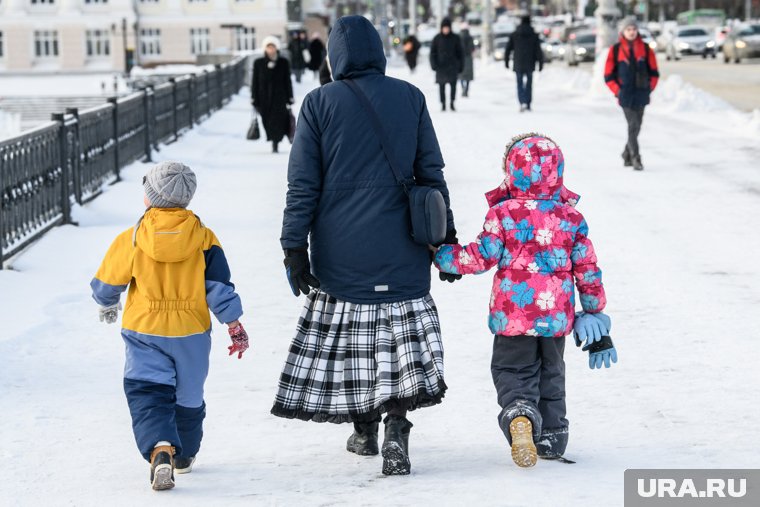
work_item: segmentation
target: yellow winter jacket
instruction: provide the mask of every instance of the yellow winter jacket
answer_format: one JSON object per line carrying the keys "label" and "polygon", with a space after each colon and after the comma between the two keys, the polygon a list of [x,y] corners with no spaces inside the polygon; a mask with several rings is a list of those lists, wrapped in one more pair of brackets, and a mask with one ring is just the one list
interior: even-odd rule
{"label": "yellow winter jacket", "polygon": [[226,258],[214,233],[208,228],[189,210],[178,208],[150,208],[136,225],[120,234],[111,245],[91,284],[94,299],[103,306],[117,304],[122,291],[129,287],[122,323],[124,329],[153,336],[180,337],[207,332],[210,328],[209,307],[222,322],[231,322],[243,315],[240,299],[234,290]]}

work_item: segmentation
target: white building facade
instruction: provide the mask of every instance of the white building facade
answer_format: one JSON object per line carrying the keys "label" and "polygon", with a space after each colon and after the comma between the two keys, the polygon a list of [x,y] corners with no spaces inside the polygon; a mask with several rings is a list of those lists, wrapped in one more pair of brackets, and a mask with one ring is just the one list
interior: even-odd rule
{"label": "white building facade", "polygon": [[88,72],[124,71],[128,58],[133,65],[150,66],[168,63],[195,63],[197,54],[220,53],[257,49],[263,37],[271,34],[284,38],[286,30],[286,0],[0,0],[0,73]]}

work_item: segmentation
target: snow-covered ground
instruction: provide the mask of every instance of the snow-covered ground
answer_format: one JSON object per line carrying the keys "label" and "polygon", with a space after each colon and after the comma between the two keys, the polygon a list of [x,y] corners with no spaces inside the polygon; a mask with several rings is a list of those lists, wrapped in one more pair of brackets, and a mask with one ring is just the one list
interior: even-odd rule
{"label": "snow-covered ground", "polygon": [[[459,237],[468,242],[480,231],[486,210],[483,193],[501,182],[500,162],[505,143],[512,135],[534,129],[551,135],[566,152],[566,186],[584,196],[578,206],[588,220],[604,276],[620,362],[608,370],[588,370],[586,355],[567,343],[567,393],[571,434],[567,456],[578,464],[540,462],[534,469],[517,469],[496,423],[497,407],[489,370],[492,339],[485,324],[491,275],[468,277],[450,286],[435,279],[432,291],[440,310],[446,350],[446,381],[450,388],[442,405],[410,414],[412,476],[387,478],[380,473],[381,457],[358,457],[343,450],[351,427],[279,419],[269,415],[278,377],[302,304],[288,289],[278,240],[286,186],[287,154],[271,154],[268,143],[243,140],[251,111],[245,91],[226,108],[156,155],[156,159],[180,159],[196,169],[200,186],[191,208],[219,234],[246,310],[243,320],[252,338],[252,348],[241,361],[227,357],[227,334],[218,326],[206,396],[208,408],[203,446],[193,474],[177,477],[177,489],[161,494],[149,490],[147,466],[135,449],[122,386],[123,345],[117,327],[100,324],[88,284],[111,240],[142,213],[141,178],[148,166],[137,163],[122,172],[123,181],[74,214],[80,226],[57,227],[0,274],[0,505],[152,505],[202,506],[241,505],[390,505],[599,506],[622,505],[625,468],[759,468],[756,449],[760,434],[756,368],[760,357],[760,270],[756,261],[760,248],[759,119],[720,108],[705,108],[665,86],[646,113],[641,141],[645,172],[635,173],[620,164],[625,132],[624,117],[609,95],[588,92],[588,76],[551,65],[535,78],[533,114],[518,114],[513,73],[498,65],[478,67],[470,98],[457,100],[457,113],[439,112],[436,86],[426,67],[413,76],[399,66],[389,73],[415,82],[426,93],[444,155]],[[313,84],[310,74],[296,90],[300,99]]]}

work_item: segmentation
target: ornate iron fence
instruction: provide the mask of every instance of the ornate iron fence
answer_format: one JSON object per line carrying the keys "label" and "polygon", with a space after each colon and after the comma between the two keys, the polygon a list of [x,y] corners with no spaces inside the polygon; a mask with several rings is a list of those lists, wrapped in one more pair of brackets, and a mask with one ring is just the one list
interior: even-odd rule
{"label": "ornate iron fence", "polygon": [[52,115],[53,121],[15,137],[0,141],[0,270],[5,261],[56,225],[71,223],[72,198],[78,204],[86,203],[99,195],[104,184],[120,181],[119,172],[124,167],[138,159],[151,160],[152,151],[160,144],[176,140],[181,133],[223,106],[243,86],[246,72],[245,59],[237,59],[227,64],[217,65],[214,71],[176,79],[155,88],[149,87],[123,98],[111,98],[106,104],[81,112],[74,108]]}

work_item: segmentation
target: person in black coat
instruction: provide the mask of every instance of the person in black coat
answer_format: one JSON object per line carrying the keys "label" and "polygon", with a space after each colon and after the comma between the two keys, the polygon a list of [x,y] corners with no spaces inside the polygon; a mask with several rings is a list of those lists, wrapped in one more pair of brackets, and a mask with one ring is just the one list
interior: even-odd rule
{"label": "person in black coat", "polygon": [[289,61],[283,57],[279,56],[279,41],[274,37],[264,37],[263,43],[265,50],[265,56],[256,60],[253,67],[253,75],[251,88],[252,96],[252,103],[262,118],[262,122],[267,135],[267,140],[272,141],[272,149],[274,153],[278,152],[278,144],[287,134],[290,128],[290,115],[288,106],[294,103]]}
{"label": "person in black coat", "polygon": [[312,39],[309,45],[310,60],[307,67],[314,72],[316,78],[318,75],[319,69],[326,56],[326,50],[324,45],[319,37],[319,34],[315,32],[312,36]]}
{"label": "person in black coat", "polygon": [[304,56],[304,51],[308,50],[308,43],[306,39],[306,33],[303,31],[298,31],[291,41],[288,47],[290,54],[290,63],[291,69],[296,78],[296,82],[300,83],[304,71],[307,65]]}
{"label": "person in black coat", "polygon": [[411,34],[405,38],[403,42],[403,49],[405,58],[409,68],[413,73],[417,65],[417,60],[419,51],[421,44],[417,38],[412,34]]}
{"label": "person in black coat", "polygon": [[459,77],[462,87],[462,97],[468,97],[469,93],[469,86],[471,81],[474,80],[474,67],[473,54],[475,50],[474,38],[469,34],[469,29],[463,28],[459,35],[462,42],[464,62],[463,70]]}
{"label": "person in black coat", "polygon": [[462,44],[460,38],[451,31],[451,22],[450,18],[444,18],[441,24],[441,32],[434,37],[431,46],[430,57],[431,67],[436,73],[436,81],[439,85],[440,99],[443,111],[446,111],[446,101],[445,90],[446,84],[450,84],[450,109],[455,112],[456,85],[458,76],[464,69],[464,58]]}
{"label": "person in black coat", "polygon": [[516,74],[518,99],[520,104],[520,111],[531,110],[532,94],[532,75],[538,63],[539,73],[543,68],[544,60],[539,38],[530,23],[530,17],[525,16],[517,28],[510,37],[505,52],[505,66],[509,69],[510,54],[514,52],[513,70]]}

